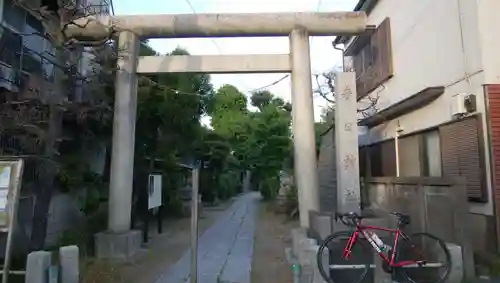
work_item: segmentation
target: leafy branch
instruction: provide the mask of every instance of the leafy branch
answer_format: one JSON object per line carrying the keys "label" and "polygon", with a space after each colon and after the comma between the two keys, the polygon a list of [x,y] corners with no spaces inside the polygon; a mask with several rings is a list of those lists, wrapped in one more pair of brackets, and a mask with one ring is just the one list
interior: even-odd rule
{"label": "leafy branch", "polygon": [[[324,73],[315,75],[315,81],[317,86],[313,93],[318,94],[328,102],[332,104],[328,107],[334,107],[335,103],[336,96],[335,89],[335,72],[328,72]],[[366,105],[360,105],[361,107],[357,109],[357,113],[359,113],[365,118],[378,111],[377,107],[380,97],[380,91],[378,91],[374,94],[372,93],[358,101],[358,104],[368,104]]]}

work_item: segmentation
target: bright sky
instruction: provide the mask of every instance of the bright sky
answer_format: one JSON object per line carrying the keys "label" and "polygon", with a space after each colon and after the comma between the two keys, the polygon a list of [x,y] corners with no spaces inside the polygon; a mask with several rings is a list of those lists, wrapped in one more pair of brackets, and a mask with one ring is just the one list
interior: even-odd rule
{"label": "bright sky", "polygon": [[[193,9],[198,13],[261,13],[266,12],[343,11],[351,11],[358,1],[354,0],[189,0],[113,0],[116,15],[135,14],[178,14],[193,13]],[[151,46],[160,53],[167,53],[179,46],[186,49],[193,55],[246,54],[280,54],[289,52],[289,46],[288,37],[280,38],[226,38],[204,39],[156,39],[150,41]],[[312,73],[320,73],[330,69],[341,62],[341,55],[339,51],[333,49],[331,43],[334,37],[313,37],[311,41],[311,51]],[[224,84],[232,84],[244,92],[249,92],[254,89],[267,85],[283,77],[285,74],[218,74],[212,76],[212,82],[216,88]],[[291,99],[290,80],[286,79],[267,89],[288,101]],[[320,120],[321,109],[327,104],[322,97],[314,96],[316,120]]]}

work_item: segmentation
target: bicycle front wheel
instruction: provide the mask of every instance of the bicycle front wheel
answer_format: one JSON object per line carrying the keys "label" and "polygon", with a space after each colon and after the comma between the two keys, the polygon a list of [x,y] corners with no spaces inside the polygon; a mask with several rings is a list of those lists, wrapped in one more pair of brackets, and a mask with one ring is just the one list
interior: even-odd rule
{"label": "bicycle front wheel", "polygon": [[[333,234],[327,237],[320,246],[317,253],[317,262],[319,271],[324,280],[329,283],[360,283],[367,275],[371,270],[371,258],[373,258],[373,254],[368,243],[364,237],[360,235],[351,250],[351,256],[346,260],[343,255],[344,249],[353,233],[346,231],[341,231]],[[324,262],[323,256],[322,256],[327,248],[329,252],[329,258],[328,262]]]}
{"label": "bicycle front wheel", "polygon": [[396,268],[397,272],[397,276],[411,283],[442,283],[448,278],[451,267],[451,258],[450,253],[444,242],[437,237],[427,233],[417,233],[406,237],[402,236],[398,242],[397,251],[397,264],[404,265]]}

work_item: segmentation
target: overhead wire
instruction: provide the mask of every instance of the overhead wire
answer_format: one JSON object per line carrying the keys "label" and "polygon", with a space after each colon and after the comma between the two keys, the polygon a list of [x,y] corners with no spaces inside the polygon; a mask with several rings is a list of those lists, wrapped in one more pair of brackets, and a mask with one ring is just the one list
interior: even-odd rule
{"label": "overhead wire", "polygon": [[[322,0],[318,0],[317,3],[316,10],[314,11],[318,12],[320,11],[322,3]],[[315,36],[311,37],[311,46],[313,42],[315,37],[313,37]]]}
{"label": "overhead wire", "polygon": [[[163,90],[166,90],[171,91],[177,94],[193,95],[202,96],[201,94],[192,92],[188,92],[166,86],[155,81],[145,76],[140,76],[139,80],[143,80],[153,84]],[[271,83],[265,85],[261,87],[256,88],[249,91],[250,93],[259,91],[275,85],[281,82],[290,76],[289,74],[288,74]]]}
{"label": "overhead wire", "polygon": [[[190,0],[184,0],[188,5],[194,14],[198,14],[197,13],[195,9]],[[211,40],[214,45],[218,51],[219,54],[223,53],[221,51],[221,50],[220,46],[219,46],[215,40],[216,39],[211,38]]]}
{"label": "overhead wire", "polygon": [[[288,78],[290,77],[290,74],[288,74],[284,76],[271,83],[265,85],[248,91],[249,92],[251,93],[260,91],[265,89],[276,85]],[[184,0],[188,6],[189,6],[192,11],[192,12],[196,14],[197,12],[192,3],[191,0]],[[182,94],[189,94],[193,95],[195,93],[187,93],[176,89],[165,87],[168,89],[177,93]],[[217,49],[220,54],[221,52],[222,54],[221,49],[217,43],[214,39],[211,39],[212,42]],[[322,5],[322,0],[318,0],[317,3],[316,12],[320,12],[319,11]],[[314,36],[311,41],[311,43],[314,38]]]}
{"label": "overhead wire", "polygon": [[249,91],[251,93],[260,91],[270,87],[274,86],[283,81],[287,78],[290,77],[290,74],[288,74],[284,76],[273,82],[258,88],[253,89]]}

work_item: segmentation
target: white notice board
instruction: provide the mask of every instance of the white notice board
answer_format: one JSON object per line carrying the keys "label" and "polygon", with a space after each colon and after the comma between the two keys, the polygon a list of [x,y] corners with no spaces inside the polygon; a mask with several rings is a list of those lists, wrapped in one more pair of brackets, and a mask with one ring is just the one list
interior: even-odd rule
{"label": "white notice board", "polygon": [[148,200],[148,209],[152,209],[158,207],[162,205],[162,178],[161,174],[150,174],[148,180],[148,193],[149,191]]}
{"label": "white notice board", "polygon": [[0,230],[5,231],[8,229],[8,223],[9,217],[7,209],[7,205],[9,190],[11,187],[11,180],[12,164],[5,162],[0,165]]}
{"label": "white notice board", "polygon": [[[15,229],[17,210],[21,184],[21,179],[23,168],[23,160],[0,160],[0,232],[7,232],[7,238],[5,252],[5,257],[3,269],[2,271],[4,275],[10,273],[11,250],[13,238],[13,232]],[[7,283],[9,276],[2,276],[2,283]]]}

